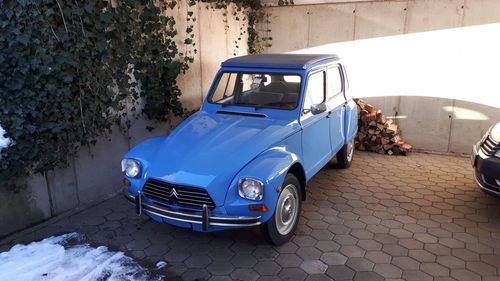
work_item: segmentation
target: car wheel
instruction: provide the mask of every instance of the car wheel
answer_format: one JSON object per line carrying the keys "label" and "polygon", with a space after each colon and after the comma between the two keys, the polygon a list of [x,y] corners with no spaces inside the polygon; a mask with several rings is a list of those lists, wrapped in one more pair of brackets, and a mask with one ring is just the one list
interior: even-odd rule
{"label": "car wheel", "polygon": [[297,226],[300,214],[302,201],[301,199],[300,184],[296,177],[292,174],[288,174],[286,177],[281,189],[277,202],[274,214],[265,224],[261,225],[261,232],[267,241],[277,246],[286,243],[293,235]]}
{"label": "car wheel", "polygon": [[352,162],[354,151],[354,139],[348,143],[343,146],[337,153],[336,155],[337,161],[337,167],[344,169],[350,167],[350,166]]}

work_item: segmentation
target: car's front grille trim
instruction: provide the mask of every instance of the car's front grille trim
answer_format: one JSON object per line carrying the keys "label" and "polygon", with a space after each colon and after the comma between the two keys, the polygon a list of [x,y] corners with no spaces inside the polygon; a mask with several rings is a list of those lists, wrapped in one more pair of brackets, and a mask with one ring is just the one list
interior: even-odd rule
{"label": "car's front grille trim", "polygon": [[500,143],[495,142],[491,137],[492,136],[488,136],[482,144],[481,147],[481,149],[486,155],[491,156],[495,154],[500,148]]}
{"label": "car's front grille trim", "polygon": [[196,192],[184,190],[179,190],[177,191],[182,193],[197,194],[201,194],[198,192]]}
{"label": "car's front grille trim", "polygon": [[163,193],[156,192],[150,191],[152,190],[148,190],[144,192],[144,193],[153,197],[155,197],[163,199],[167,201],[171,201],[170,197],[167,196],[162,194]]}
{"label": "car's front grille trim", "polygon": [[180,198],[176,200],[181,201],[194,202],[198,202],[202,204],[210,204],[210,201],[208,200],[204,200],[189,198],[188,199],[184,198],[180,199]]}
{"label": "car's front grille trim", "polygon": [[[143,193],[146,197],[157,201],[160,203],[170,205],[179,205],[177,206],[193,209],[202,209],[204,204],[211,209],[215,208],[215,204],[206,190],[199,188],[185,186],[169,183],[154,179],[148,179],[143,188]],[[174,188],[177,198],[173,192]]]}
{"label": "car's front grille trim", "polygon": [[164,187],[163,186],[153,183],[155,182],[149,181],[148,184],[150,186],[160,188],[160,189]]}
{"label": "car's front grille trim", "polygon": [[[148,191],[154,192],[162,194],[165,192],[166,192],[169,194],[170,194],[170,190],[166,190],[155,186],[155,187],[148,185]],[[193,195],[189,195],[185,194],[179,190],[176,186],[174,186],[176,189],[177,194],[178,194],[182,193],[183,197],[196,197]],[[206,196],[198,195],[199,198],[206,199],[210,199],[210,197]]]}

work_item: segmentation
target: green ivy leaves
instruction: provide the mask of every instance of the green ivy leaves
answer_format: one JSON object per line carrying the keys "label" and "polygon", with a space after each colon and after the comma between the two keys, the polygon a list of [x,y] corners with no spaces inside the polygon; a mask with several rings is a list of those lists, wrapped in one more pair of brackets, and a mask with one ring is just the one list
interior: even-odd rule
{"label": "green ivy leaves", "polygon": [[[0,123],[16,144],[1,151],[0,172],[0,182],[12,190],[22,186],[22,179],[34,173],[43,173],[66,164],[70,156],[75,155],[80,146],[94,144],[99,136],[110,132],[112,126],[126,117],[125,104],[131,104],[139,109],[138,102],[144,103],[143,112],[149,119],[165,121],[169,116],[183,114],[183,109],[178,97],[182,94],[176,84],[176,79],[182,69],[187,68],[183,60],[179,61],[177,47],[173,38],[176,34],[173,18],[164,16],[160,8],[154,5],[154,1],[121,0],[119,6],[114,8],[106,1],[58,0],[42,0],[6,1],[0,0],[1,11],[0,19]],[[141,83],[131,81],[132,76]]]}
{"label": "green ivy leaves", "polygon": [[[178,116],[186,113],[179,100],[181,93],[176,81],[179,74],[186,71],[196,53],[194,31],[195,13],[189,8],[200,2],[208,3],[215,9],[227,9],[228,5],[235,4],[238,12],[244,13],[246,17],[235,16],[236,20],[249,20],[247,27],[249,52],[253,54],[262,50],[262,43],[255,29],[257,23],[265,17],[260,0],[186,0],[188,5],[186,35],[182,43],[193,48],[185,53],[179,52],[175,39],[177,32],[174,18],[166,15],[164,9],[175,9],[178,0],[117,0],[119,6],[113,7],[111,1],[55,0],[0,0],[1,11],[0,16],[0,123],[16,144],[1,151],[0,180],[2,186],[15,190],[23,185],[23,179],[34,173],[43,173],[65,165],[81,146],[95,144],[99,136],[109,133],[114,124],[130,124],[127,107],[133,111],[142,107],[142,113],[151,120],[164,121],[173,115]],[[240,37],[235,43],[237,48],[244,30],[240,27]]]}

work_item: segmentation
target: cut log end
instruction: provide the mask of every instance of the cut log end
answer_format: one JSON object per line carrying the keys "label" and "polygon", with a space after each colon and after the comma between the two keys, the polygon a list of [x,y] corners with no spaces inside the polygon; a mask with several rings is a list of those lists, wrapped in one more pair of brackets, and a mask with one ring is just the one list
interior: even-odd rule
{"label": "cut log end", "polygon": [[401,130],[395,121],[388,118],[381,110],[361,99],[354,99],[357,105],[358,113],[358,125],[359,123],[358,133],[355,139],[355,148],[359,150],[375,152],[377,153],[391,155],[407,155],[412,151],[413,147],[409,144],[404,142],[401,136]]}

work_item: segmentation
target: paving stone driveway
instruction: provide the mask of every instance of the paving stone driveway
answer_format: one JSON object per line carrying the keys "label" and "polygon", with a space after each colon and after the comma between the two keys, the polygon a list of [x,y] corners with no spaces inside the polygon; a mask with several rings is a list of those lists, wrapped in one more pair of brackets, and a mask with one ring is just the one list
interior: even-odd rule
{"label": "paving stone driveway", "polygon": [[305,280],[436,280],[500,280],[500,200],[482,193],[474,183],[468,158],[413,153],[407,157],[392,157],[375,154],[357,152],[352,167],[347,170],[337,170],[326,166],[310,183],[297,234],[292,241],[280,247],[273,247],[265,243],[256,228],[205,234],[156,223],[146,218],[139,219],[134,213],[133,207],[120,196],[109,200],[67,218],[63,218],[23,235],[16,235],[10,243],[27,242],[56,234],[73,231],[86,234],[93,243],[121,250],[149,265],[164,259],[169,265],[162,271],[169,279],[200,280]]}

